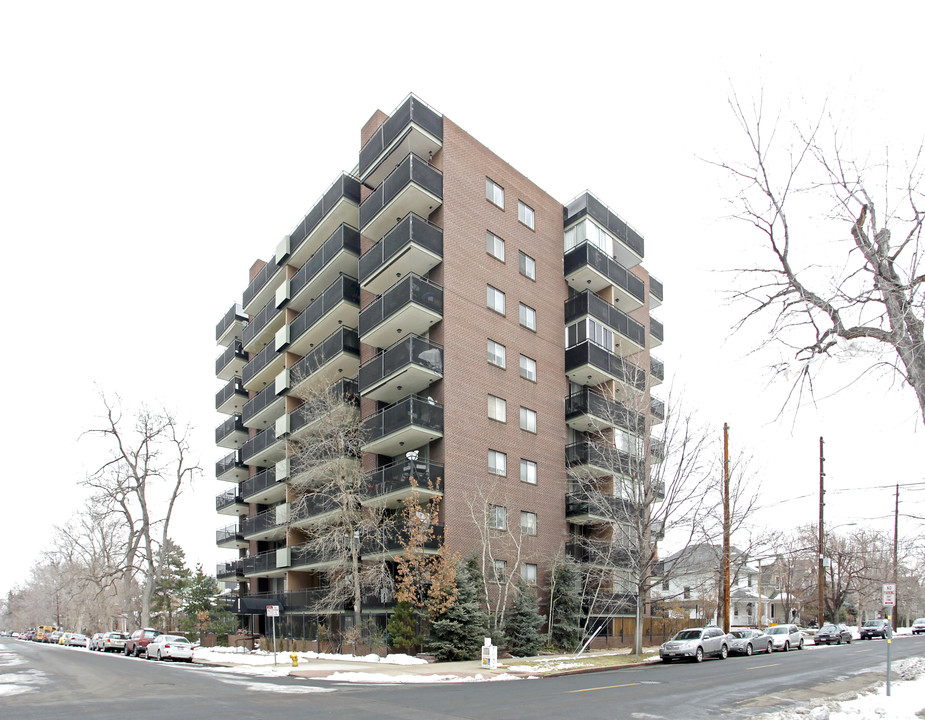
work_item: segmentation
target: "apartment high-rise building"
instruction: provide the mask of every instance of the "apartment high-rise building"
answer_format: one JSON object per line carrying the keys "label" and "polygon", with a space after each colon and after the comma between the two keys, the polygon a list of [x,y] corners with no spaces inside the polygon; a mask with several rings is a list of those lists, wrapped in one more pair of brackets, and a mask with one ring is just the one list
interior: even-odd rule
{"label": "apartment high-rise building", "polygon": [[[288,635],[315,639],[318,618],[311,608],[312,591],[326,583],[324,563],[300,549],[304,533],[290,516],[290,442],[305,424],[294,384],[319,372],[358,399],[364,428],[363,467],[394,504],[409,476],[408,452],[417,451],[417,477],[440,478],[442,536],[449,547],[463,555],[481,551],[487,534],[516,531],[516,550],[500,541],[491,553],[490,577],[521,576],[544,594],[552,557],[595,529],[594,511],[570,498],[570,468],[594,465],[597,443],[614,441],[619,412],[636,417],[635,432],[648,434],[665,410],[648,391],[665,377],[662,364],[648,353],[663,340],[663,327],[649,314],[662,300],[662,286],[642,268],[644,238],[601,201],[587,191],[564,205],[416,96],[409,96],[390,116],[378,110],[362,128],[358,163],[352,173],[339,175],[293,230],[279,242],[271,259],[255,263],[241,301],[232,305],[216,328],[217,342],[225,348],[216,364],[216,375],[225,383],[216,398],[216,409],[227,417],[216,430],[216,443],[229,451],[216,465],[216,477],[229,488],[216,498],[218,512],[234,520],[217,534],[217,544],[238,554],[217,567],[218,579],[239,585],[238,611],[247,627],[263,633],[266,605],[282,604]],[[387,613],[391,603],[385,598],[369,611]],[[324,619],[335,625],[350,614]]]}

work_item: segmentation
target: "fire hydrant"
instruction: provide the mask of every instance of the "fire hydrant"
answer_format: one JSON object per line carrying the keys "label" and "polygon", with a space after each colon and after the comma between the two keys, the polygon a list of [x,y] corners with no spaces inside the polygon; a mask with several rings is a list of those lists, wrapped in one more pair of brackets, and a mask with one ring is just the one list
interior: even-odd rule
{"label": "fire hydrant", "polygon": [[292,666],[294,667],[298,667],[298,655],[295,653],[291,653],[290,656],[292,662]]}

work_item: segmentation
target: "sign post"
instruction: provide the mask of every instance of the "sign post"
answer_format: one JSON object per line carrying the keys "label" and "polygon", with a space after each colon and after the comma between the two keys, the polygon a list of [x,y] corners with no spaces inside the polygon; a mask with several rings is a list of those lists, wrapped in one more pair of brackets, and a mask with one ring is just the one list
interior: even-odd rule
{"label": "sign post", "polygon": [[886,684],[886,695],[891,696],[891,660],[892,624],[892,609],[895,605],[896,597],[896,585],[893,583],[883,583],[882,594],[883,606],[890,609],[887,616],[888,621],[887,636],[887,668],[886,673],[887,677]]}
{"label": "sign post", "polygon": [[274,652],[274,666],[276,665],[277,659],[276,643],[275,624],[275,620],[279,615],[280,609],[279,605],[268,605],[266,608],[266,617],[272,618],[273,654]]}

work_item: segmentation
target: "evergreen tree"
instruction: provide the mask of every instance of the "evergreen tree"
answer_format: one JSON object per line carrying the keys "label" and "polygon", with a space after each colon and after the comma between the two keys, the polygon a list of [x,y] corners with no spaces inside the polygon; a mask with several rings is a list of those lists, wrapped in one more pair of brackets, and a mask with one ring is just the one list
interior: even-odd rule
{"label": "evergreen tree", "polygon": [[175,629],[174,614],[180,607],[192,573],[185,565],[185,551],[178,545],[168,538],[163,558],[163,562],[160,572],[160,576],[151,597],[151,614],[158,619],[157,625],[162,629],[168,631]]}
{"label": "evergreen tree", "polygon": [[480,571],[475,563],[475,573],[471,570],[473,562],[467,561],[458,565],[456,571],[456,601],[432,621],[431,632],[428,642],[428,648],[440,661],[478,660],[484,640],[489,634],[487,614],[482,607],[479,599],[481,595]]}
{"label": "evergreen tree", "polygon": [[581,627],[580,578],[579,568],[576,562],[566,555],[560,555],[552,569],[552,586],[550,598],[550,642],[557,648],[567,650],[577,650],[580,642],[582,633]]}
{"label": "evergreen tree", "polygon": [[421,644],[421,638],[416,632],[416,620],[412,605],[406,601],[401,601],[396,604],[394,613],[389,619],[387,625],[391,645],[397,649],[406,652],[413,652],[414,648]]}
{"label": "evergreen tree", "polygon": [[507,647],[513,655],[522,656],[534,655],[539,651],[542,644],[542,640],[539,630],[542,624],[543,620],[538,611],[538,600],[534,589],[525,582],[522,578],[518,578],[516,585],[516,596],[506,615],[504,634]]}

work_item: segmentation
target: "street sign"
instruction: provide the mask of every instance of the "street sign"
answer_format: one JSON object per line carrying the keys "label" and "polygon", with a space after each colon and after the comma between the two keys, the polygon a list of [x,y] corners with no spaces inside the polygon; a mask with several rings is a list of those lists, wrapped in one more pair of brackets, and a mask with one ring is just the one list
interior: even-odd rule
{"label": "street sign", "polygon": [[280,605],[267,605],[266,608],[266,617],[280,617]]}
{"label": "street sign", "polygon": [[883,606],[888,607],[893,607],[896,603],[896,585],[892,583],[884,583],[882,590]]}

